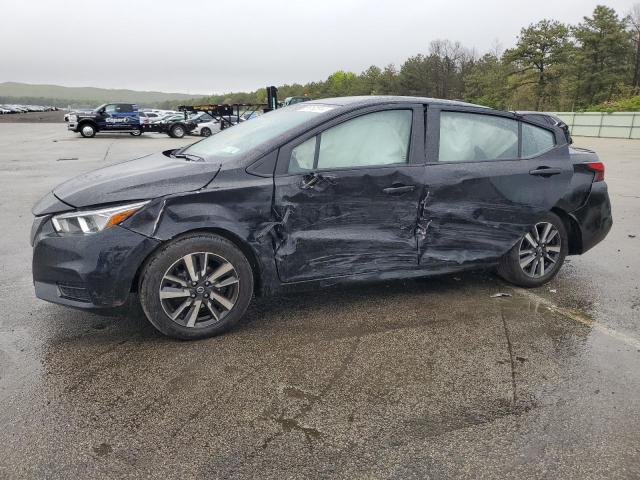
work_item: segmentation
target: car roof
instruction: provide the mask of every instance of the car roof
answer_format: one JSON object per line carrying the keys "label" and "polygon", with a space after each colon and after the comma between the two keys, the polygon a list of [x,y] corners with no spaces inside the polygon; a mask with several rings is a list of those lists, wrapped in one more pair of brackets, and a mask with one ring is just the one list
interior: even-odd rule
{"label": "car roof", "polygon": [[406,103],[439,104],[461,106],[484,108],[489,108],[484,106],[455,100],[451,100],[423,97],[401,96],[381,96],[353,96],[328,98],[312,100],[305,102],[306,105],[311,104],[320,104],[350,107],[373,106],[381,104],[392,103]]}

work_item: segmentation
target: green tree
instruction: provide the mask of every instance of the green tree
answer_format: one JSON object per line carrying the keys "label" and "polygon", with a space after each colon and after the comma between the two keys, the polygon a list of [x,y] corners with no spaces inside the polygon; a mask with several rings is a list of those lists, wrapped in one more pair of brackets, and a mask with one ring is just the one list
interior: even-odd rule
{"label": "green tree", "polygon": [[509,91],[507,81],[510,68],[494,53],[487,53],[470,67],[465,80],[465,90],[464,97],[467,101],[495,108],[501,109],[508,108],[508,103]]}
{"label": "green tree", "polygon": [[568,27],[556,21],[548,20],[543,20],[521,30],[516,46],[506,51],[503,56],[503,60],[514,66],[514,87],[519,88],[529,85],[534,85],[535,99],[534,104],[535,110],[540,110],[557,91],[557,83],[561,76],[567,61],[570,45]]}
{"label": "green tree", "polygon": [[577,47],[575,56],[576,100],[579,105],[588,105],[611,100],[618,92],[623,84],[631,81],[633,77],[633,34],[628,28],[629,19],[627,17],[620,19],[615,11],[611,8],[603,6],[597,6],[594,11],[592,17],[584,17],[584,21],[572,29],[577,43]]}

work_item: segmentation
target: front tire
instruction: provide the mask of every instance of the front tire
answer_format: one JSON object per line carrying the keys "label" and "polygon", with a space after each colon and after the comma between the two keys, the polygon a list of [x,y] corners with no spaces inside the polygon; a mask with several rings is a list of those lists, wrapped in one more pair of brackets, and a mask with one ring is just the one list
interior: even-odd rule
{"label": "front tire", "polygon": [[206,137],[211,136],[212,132],[211,131],[208,127],[206,127],[201,130],[201,136]]}
{"label": "front tire", "polygon": [[498,274],[507,281],[521,287],[530,288],[538,287],[547,283],[558,273],[568,252],[568,236],[564,223],[556,214],[549,212],[542,217],[533,227],[530,231],[525,234],[508,253],[503,256],[498,266]]}
{"label": "front tire", "polygon": [[245,313],[253,294],[253,274],[250,264],[245,256],[233,243],[218,235],[206,233],[196,233],[183,236],[162,247],[149,259],[143,269],[139,289],[141,306],[148,319],[160,332],[175,338],[187,340],[206,338],[219,334],[233,327]]}
{"label": "front tire", "polygon": [[82,137],[86,138],[90,138],[95,136],[97,130],[96,129],[93,125],[89,123],[85,123],[85,124],[80,125],[79,129],[82,136]]}

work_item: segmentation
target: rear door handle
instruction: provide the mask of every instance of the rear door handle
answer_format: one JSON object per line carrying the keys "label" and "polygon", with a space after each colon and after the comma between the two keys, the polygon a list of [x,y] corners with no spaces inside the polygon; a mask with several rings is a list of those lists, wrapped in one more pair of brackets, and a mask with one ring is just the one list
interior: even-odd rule
{"label": "rear door handle", "polygon": [[539,167],[539,168],[532,170],[529,171],[529,174],[532,175],[545,177],[549,177],[553,175],[557,175],[562,173],[562,169],[558,168],[544,167]]}
{"label": "rear door handle", "polygon": [[406,193],[411,192],[415,190],[415,185],[402,185],[400,186],[399,186],[384,188],[383,191],[385,194],[392,195],[400,195]]}

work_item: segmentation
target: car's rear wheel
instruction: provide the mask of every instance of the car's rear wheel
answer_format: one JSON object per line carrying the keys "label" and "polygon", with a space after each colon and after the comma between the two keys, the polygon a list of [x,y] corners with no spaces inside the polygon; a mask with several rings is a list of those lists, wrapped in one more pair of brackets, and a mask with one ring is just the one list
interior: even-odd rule
{"label": "car's rear wheel", "polygon": [[174,138],[183,138],[185,135],[185,129],[183,126],[178,124],[171,127],[170,131],[170,135]]}
{"label": "car's rear wheel", "polygon": [[95,136],[96,132],[96,128],[90,123],[86,123],[81,125],[80,126],[80,132],[83,137],[88,138]]}
{"label": "car's rear wheel", "polygon": [[134,130],[130,132],[130,135],[137,137],[142,135],[142,131],[140,130]]}
{"label": "car's rear wheel", "polygon": [[501,260],[498,267],[498,274],[506,280],[519,286],[529,288],[541,286],[551,280],[559,271],[568,252],[568,236],[563,221],[555,214],[550,212],[538,221],[529,232],[528,231]]}
{"label": "car's rear wheel", "polygon": [[217,235],[205,233],[197,233],[183,236],[169,243],[154,254],[146,264],[142,272],[139,291],[142,308],[150,322],[162,333],[180,339],[198,339],[213,336],[226,331],[239,321],[249,304],[253,294],[253,273],[247,258],[233,243]]}

